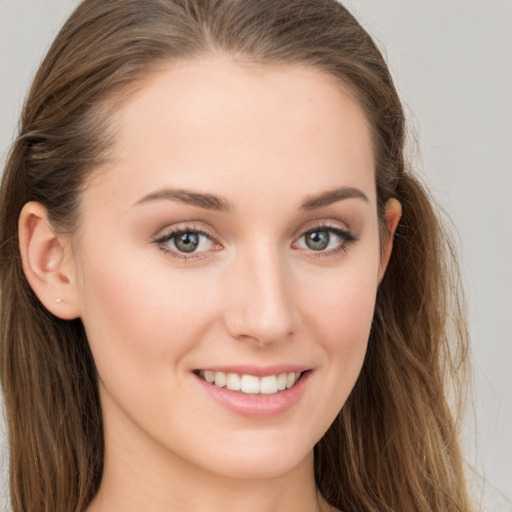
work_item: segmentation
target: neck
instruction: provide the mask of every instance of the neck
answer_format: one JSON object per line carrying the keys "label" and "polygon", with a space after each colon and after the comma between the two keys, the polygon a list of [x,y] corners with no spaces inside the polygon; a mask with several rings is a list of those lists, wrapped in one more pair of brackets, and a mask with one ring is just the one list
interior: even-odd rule
{"label": "neck", "polygon": [[108,429],[108,421],[105,426],[105,463],[100,491],[86,512],[139,512],[143,510],[150,512],[327,512],[330,508],[318,491],[315,484],[313,450],[296,465],[284,474],[269,477],[261,476],[239,478],[222,474],[222,468],[217,472],[212,472],[179,457],[150,437],[128,429]]}
{"label": "neck", "polygon": [[149,467],[141,461],[137,464],[125,457],[106,456],[104,474],[100,490],[88,512],[132,512],[143,510],[154,512],[278,512],[328,512],[329,506],[316,490],[313,473],[313,457],[310,453],[301,464],[286,474],[271,478],[247,479],[237,479],[216,475],[191,466],[187,462],[174,460],[164,467],[160,464]]}

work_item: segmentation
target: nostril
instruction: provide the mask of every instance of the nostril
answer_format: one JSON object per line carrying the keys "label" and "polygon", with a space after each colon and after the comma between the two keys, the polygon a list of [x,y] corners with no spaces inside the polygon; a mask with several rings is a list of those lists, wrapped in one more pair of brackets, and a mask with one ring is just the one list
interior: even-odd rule
{"label": "nostril", "polygon": [[239,271],[235,272],[237,278],[235,282],[235,275],[230,275],[229,301],[224,311],[225,326],[232,337],[241,341],[247,341],[257,343],[264,346],[288,340],[297,329],[300,322],[300,316],[295,308],[295,296],[290,290],[290,285],[275,260],[276,256],[267,254],[261,257],[266,261],[251,259],[252,265],[245,264],[243,273]]}

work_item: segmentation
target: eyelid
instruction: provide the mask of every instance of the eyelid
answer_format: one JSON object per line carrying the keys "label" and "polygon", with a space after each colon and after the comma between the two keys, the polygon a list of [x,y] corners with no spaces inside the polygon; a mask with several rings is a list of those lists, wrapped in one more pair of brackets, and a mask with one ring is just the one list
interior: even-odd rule
{"label": "eyelid", "polygon": [[[178,224],[162,229],[152,237],[152,243],[156,244],[162,251],[177,259],[188,260],[195,260],[205,258],[212,252],[216,252],[222,248],[222,244],[218,240],[218,236],[210,232],[202,227],[198,227],[196,222]],[[352,233],[349,229],[332,222],[326,221],[312,223],[301,228],[299,235],[295,237],[291,247],[314,258],[323,257],[328,257],[341,251],[345,251],[354,243],[358,241],[358,237]],[[196,252],[186,253],[171,249],[167,242],[178,234],[188,232],[195,233],[207,237],[217,248]],[[342,242],[338,247],[325,250],[318,250],[294,247],[298,242],[302,238],[309,233],[322,230],[335,233],[335,235],[341,238]]]}
{"label": "eyelid", "polygon": [[216,235],[210,233],[201,227],[198,227],[194,221],[190,223],[183,223],[159,230],[157,234],[153,236],[151,241],[159,247],[159,249],[177,259],[186,260],[195,260],[207,257],[209,252],[215,252],[218,248],[203,251],[187,253],[172,249],[167,242],[171,241],[177,234],[190,232],[207,237],[216,247],[223,246],[218,241]]}
{"label": "eyelid", "polygon": [[221,237],[216,230],[207,223],[203,221],[185,221],[187,220],[172,224],[168,224],[160,229],[153,235],[151,237],[150,241],[155,242],[169,238],[172,234],[182,232],[195,232],[207,236],[217,244],[222,245],[220,242]]}
{"label": "eyelid", "polygon": [[335,233],[335,235],[342,239],[342,243],[337,247],[325,250],[320,250],[316,251],[312,249],[298,247],[297,249],[309,257],[317,258],[333,256],[342,251],[345,252],[349,249],[351,245],[358,241],[358,237],[349,229],[332,223],[323,221],[302,229],[300,235],[295,240],[293,244],[294,245],[305,236],[309,233],[317,231],[326,231]]}
{"label": "eyelid", "polygon": [[346,232],[350,232],[350,228],[343,222],[337,220],[333,220],[324,218],[324,219],[313,220],[301,225],[300,229],[297,229],[294,236],[298,238],[306,233],[313,231],[316,229],[327,229],[340,230]]}

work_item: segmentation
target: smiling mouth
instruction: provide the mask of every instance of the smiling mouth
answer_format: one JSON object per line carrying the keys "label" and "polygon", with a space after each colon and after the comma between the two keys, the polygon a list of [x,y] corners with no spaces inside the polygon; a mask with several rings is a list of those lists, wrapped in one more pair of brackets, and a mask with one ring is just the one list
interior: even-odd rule
{"label": "smiling mouth", "polygon": [[296,384],[305,372],[297,372],[283,373],[261,377],[247,374],[228,373],[220,371],[198,370],[193,373],[208,383],[220,388],[225,388],[231,391],[236,391],[247,394],[273,395],[291,388]]}

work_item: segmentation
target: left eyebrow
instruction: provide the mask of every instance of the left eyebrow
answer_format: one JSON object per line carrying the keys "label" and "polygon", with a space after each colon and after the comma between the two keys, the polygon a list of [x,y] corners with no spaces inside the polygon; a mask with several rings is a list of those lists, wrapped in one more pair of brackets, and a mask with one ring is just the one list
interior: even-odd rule
{"label": "left eyebrow", "polygon": [[336,202],[343,200],[355,198],[356,199],[360,199],[369,204],[369,198],[360,189],[352,187],[342,187],[337,189],[318,194],[307,199],[301,206],[301,210],[313,210],[328,206]]}

